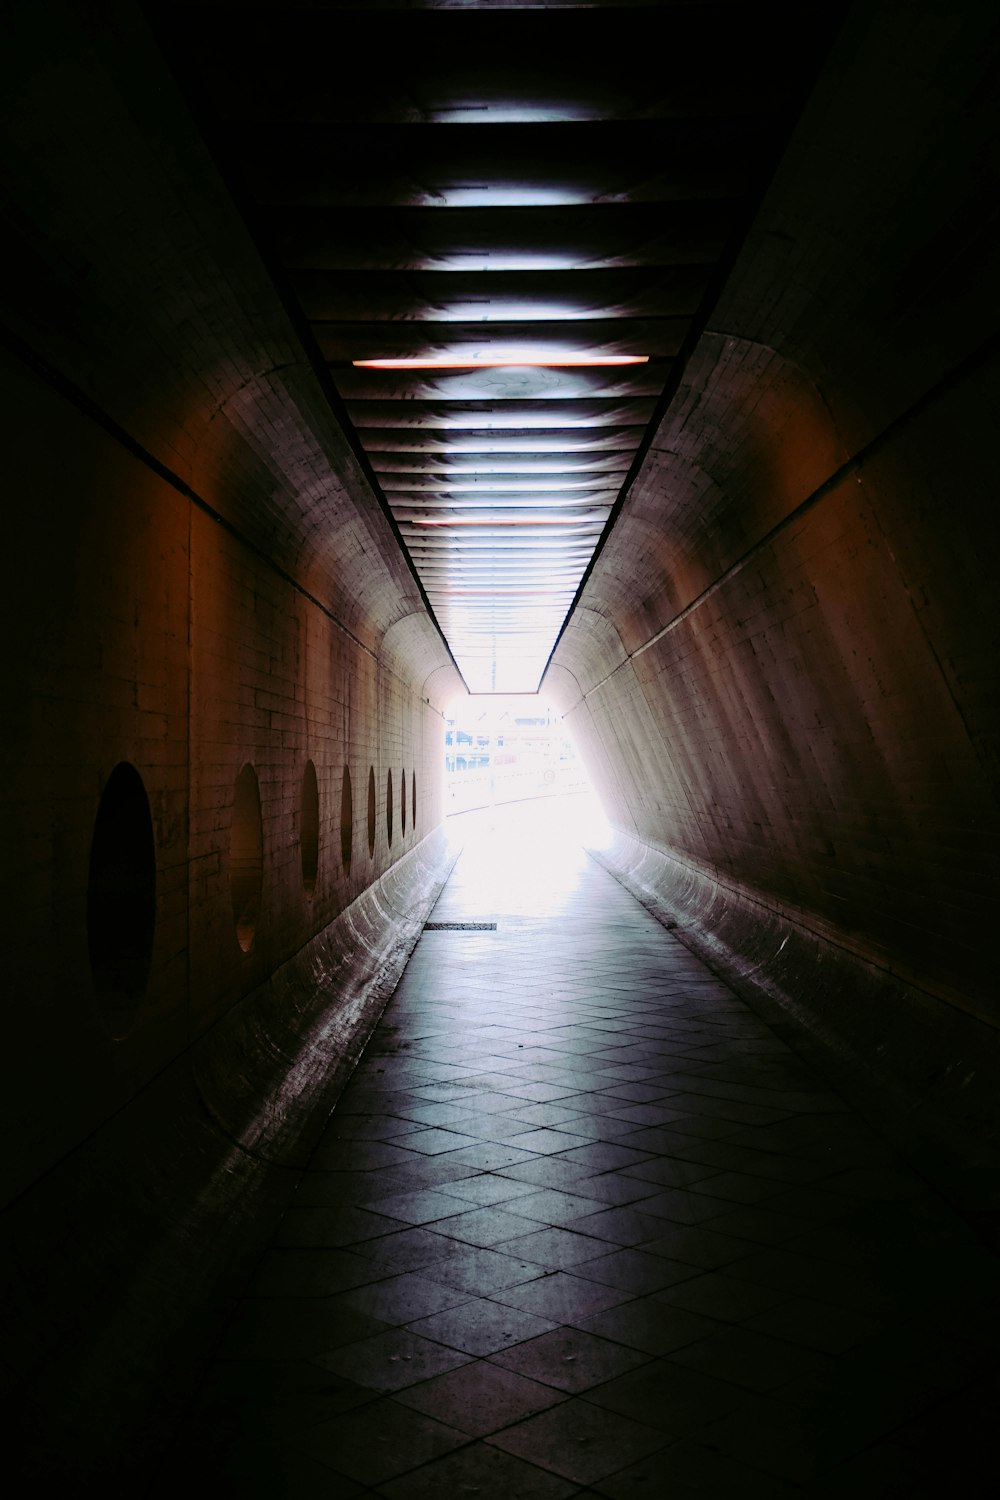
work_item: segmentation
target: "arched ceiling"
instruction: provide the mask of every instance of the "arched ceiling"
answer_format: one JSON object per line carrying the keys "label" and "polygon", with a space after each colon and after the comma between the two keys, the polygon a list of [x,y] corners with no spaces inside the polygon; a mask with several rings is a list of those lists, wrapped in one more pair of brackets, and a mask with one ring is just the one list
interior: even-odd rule
{"label": "arched ceiling", "polygon": [[148,6],[146,10],[298,323],[335,407],[371,474],[432,612],[471,691],[534,691],[584,578],[680,378],[830,41],[842,5],[673,0],[646,4],[519,4],[429,0],[380,4],[199,2]]}

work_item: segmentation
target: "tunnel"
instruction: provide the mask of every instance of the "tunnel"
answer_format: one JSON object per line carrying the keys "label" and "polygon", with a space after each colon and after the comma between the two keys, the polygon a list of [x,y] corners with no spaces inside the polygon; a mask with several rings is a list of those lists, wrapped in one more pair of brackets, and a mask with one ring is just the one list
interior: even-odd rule
{"label": "tunnel", "polygon": [[[410,995],[456,950],[441,931],[485,916],[444,800],[444,716],[456,695],[543,694],[564,718],[612,831],[582,859],[590,917],[536,956],[560,995],[572,974],[631,986],[617,1008],[580,1020],[582,1051],[644,1017],[629,1046],[666,1046],[654,950],[692,977],[684,1026],[747,1024],[745,1050],[788,1048],[863,1122],[840,1164],[871,1183],[890,1151],[927,1211],[893,1227],[895,1279],[912,1286],[891,1364],[857,1326],[858,1364],[878,1386],[829,1469],[788,1467],[795,1394],[725,1371],[744,1404],[713,1408],[711,1441],[675,1426],[698,1376],[620,1322],[592,1326],[664,1391],[654,1410],[638,1376],[619,1406],[635,1449],[590,1471],[489,1433],[459,1470],[473,1427],[408,1467],[338,1469],[338,1449],[296,1451],[288,1472],[215,1480],[217,1494],[752,1495],[969,1493],[996,1396],[998,1149],[997,831],[997,11],[983,0],[520,2],[509,0],[14,1],[3,16],[4,628],[4,1402],[18,1476],[71,1479],[75,1492],[172,1493],[198,1470],[198,1391],[338,1112],[376,1077],[393,1027],[503,1024],[487,979],[468,980],[477,1002],[436,1022]],[[351,1365],[330,1357],[340,1385],[298,1391],[312,1423],[378,1441],[377,1406],[343,1404]],[[875,1305],[809,1292],[820,1359]],[[501,987],[528,961],[485,925],[457,935]],[[690,1079],[615,1097],[632,1129]],[[867,1267],[862,1237],[826,1227],[825,1265]],[[523,882],[545,909],[545,856],[521,852]],[[815,1133],[789,1148],[797,1162],[841,1149]],[[937,1343],[920,1343],[925,1298],[941,1302]],[[631,945],[613,962],[596,940],[602,921]],[[510,1357],[493,1384],[546,1380]],[[755,1094],[715,1132],[751,1130]],[[512,945],[532,913],[521,890],[507,924]],[[568,1400],[603,1432],[611,1406]],[[761,1114],[749,1177],[768,1169]],[[336,1158],[355,1177],[364,1156],[356,1142]],[[804,1186],[785,1216],[820,1211]],[[676,1317],[733,1317],[691,1301]],[[494,837],[532,826],[522,809]],[[924,1394],[903,1401],[919,1363]]]}

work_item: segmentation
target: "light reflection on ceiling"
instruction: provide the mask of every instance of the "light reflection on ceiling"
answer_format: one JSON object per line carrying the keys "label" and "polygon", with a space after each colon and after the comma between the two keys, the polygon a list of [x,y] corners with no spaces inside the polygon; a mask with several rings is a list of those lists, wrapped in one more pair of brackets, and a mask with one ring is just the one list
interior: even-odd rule
{"label": "light reflection on ceiling", "polygon": [[324,372],[464,679],[473,692],[534,692],[583,578],[640,458],[651,421],[677,382],[832,34],[837,0],[806,6],[786,0],[601,0],[546,5],[537,0],[317,0],[236,5],[230,0],[148,0],[148,11],[181,78]]}

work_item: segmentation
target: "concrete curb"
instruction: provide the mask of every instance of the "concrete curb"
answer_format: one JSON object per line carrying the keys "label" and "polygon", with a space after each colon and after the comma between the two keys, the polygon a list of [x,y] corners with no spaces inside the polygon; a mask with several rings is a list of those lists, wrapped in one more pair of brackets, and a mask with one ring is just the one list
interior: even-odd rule
{"label": "concrete curb", "polygon": [[1000,1218],[1000,1035],[980,1019],[898,979],[751,897],[624,833],[617,832],[608,846],[587,851],[800,1053],[808,1058],[986,1237],[994,1241]]}

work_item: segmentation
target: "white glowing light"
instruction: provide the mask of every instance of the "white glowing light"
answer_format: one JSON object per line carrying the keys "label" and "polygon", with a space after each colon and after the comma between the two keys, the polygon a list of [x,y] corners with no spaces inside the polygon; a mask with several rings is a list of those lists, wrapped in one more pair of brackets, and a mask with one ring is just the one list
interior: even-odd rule
{"label": "white glowing light", "polygon": [[409,517],[408,524],[430,527],[463,526],[564,526],[585,526],[595,524],[589,519],[508,519],[504,518],[488,519],[464,519],[455,517],[436,519]]}

